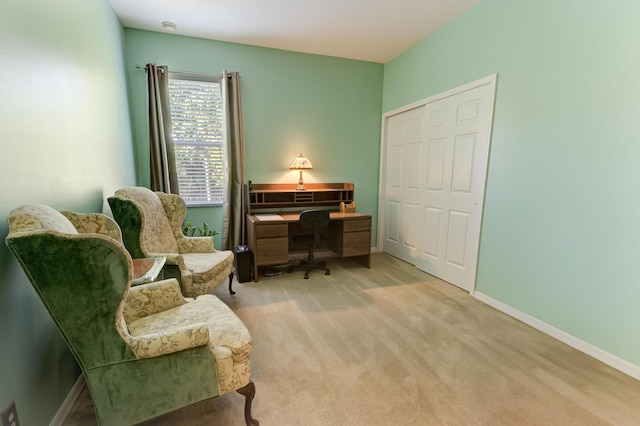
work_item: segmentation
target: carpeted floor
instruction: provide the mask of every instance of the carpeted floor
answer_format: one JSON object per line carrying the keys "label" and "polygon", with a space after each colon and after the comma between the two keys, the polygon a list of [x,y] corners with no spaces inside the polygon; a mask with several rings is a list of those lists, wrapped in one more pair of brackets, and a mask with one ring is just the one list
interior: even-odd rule
{"label": "carpeted floor", "polygon": [[[223,285],[215,293],[237,313],[252,333],[254,344],[252,359],[256,396],[253,406],[254,416],[262,426],[425,425],[640,425],[640,382],[482,303],[461,290],[390,256],[375,254],[370,271],[350,260],[335,259],[330,262],[331,276],[311,272],[311,278],[304,281],[300,272],[235,285],[236,295],[230,296]],[[191,425],[228,426],[243,425],[243,396],[233,393],[184,408],[148,422],[148,426]],[[86,387],[64,423],[69,426],[97,424]]]}

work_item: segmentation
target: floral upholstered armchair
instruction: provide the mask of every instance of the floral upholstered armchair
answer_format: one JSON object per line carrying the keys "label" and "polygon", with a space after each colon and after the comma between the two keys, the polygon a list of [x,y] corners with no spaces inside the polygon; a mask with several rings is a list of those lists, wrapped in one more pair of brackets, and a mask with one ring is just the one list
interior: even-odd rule
{"label": "floral upholstered armchair", "polygon": [[177,280],[171,279],[131,287],[133,269],[131,257],[122,245],[120,229],[112,219],[102,214],[61,213],[45,205],[35,204],[17,207],[8,215],[9,229],[6,244],[18,260],[80,366],[92,398],[99,424],[120,426],[139,423],[179,408],[235,390],[245,396],[244,416],[247,425],[257,425],[251,414],[251,404],[256,391],[251,377],[250,357],[252,348],[251,336],[242,321],[215,295],[204,295],[194,299],[183,297]]}
{"label": "floral upholstered armchair", "polygon": [[154,192],[144,187],[131,187],[118,190],[108,201],[115,219],[122,230],[124,242],[127,249],[134,258],[149,257],[167,257],[163,276],[177,278],[180,282],[184,296],[191,297],[210,293],[228,278],[230,294],[235,294],[232,288],[234,255],[231,250],[219,251],[215,250],[212,237],[188,237],[183,234],[183,224],[186,214],[186,205],[183,199],[177,195]]}

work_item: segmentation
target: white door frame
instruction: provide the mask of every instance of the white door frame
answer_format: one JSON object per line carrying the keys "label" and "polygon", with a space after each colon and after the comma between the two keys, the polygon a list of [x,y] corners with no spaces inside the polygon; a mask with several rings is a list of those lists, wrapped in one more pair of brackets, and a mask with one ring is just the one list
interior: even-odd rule
{"label": "white door frame", "polygon": [[[493,86],[493,95],[490,102],[490,111],[494,109],[497,73],[446,91],[395,109],[382,114],[382,120],[380,154],[380,160],[378,216],[378,221],[377,240],[376,244],[379,250],[383,252],[383,236],[385,220],[385,203],[386,195],[385,191],[387,174],[386,166],[387,142],[387,125],[389,117],[405,112],[454,95],[485,85],[489,84]],[[490,116],[488,125],[489,129],[489,147],[485,161],[488,162],[492,132],[493,112]],[[474,293],[476,284],[477,262],[474,274],[473,287],[470,291],[471,296]],[[486,184],[482,187],[483,193],[483,200],[486,190]],[[488,167],[484,177],[486,183]],[[481,211],[485,210],[483,205]]]}

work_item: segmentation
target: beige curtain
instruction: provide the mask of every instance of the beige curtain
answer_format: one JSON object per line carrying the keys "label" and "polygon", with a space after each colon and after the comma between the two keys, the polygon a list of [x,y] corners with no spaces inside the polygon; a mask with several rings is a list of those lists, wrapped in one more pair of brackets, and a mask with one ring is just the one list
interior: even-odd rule
{"label": "beige curtain", "polygon": [[175,157],[169,103],[168,86],[168,66],[157,66],[153,64],[147,64],[146,69],[148,89],[148,108],[150,163],[150,189],[167,193],[179,194],[178,179],[175,164]]}
{"label": "beige curtain", "polygon": [[245,238],[245,223],[244,219],[245,209],[245,202],[243,194],[243,188],[245,179],[244,160],[244,150],[242,110],[240,87],[240,76],[238,72],[229,72],[224,71],[221,75],[220,83],[226,120],[225,154],[225,170],[227,178],[225,182],[225,194],[223,208],[222,249],[233,249],[236,245],[244,244]]}

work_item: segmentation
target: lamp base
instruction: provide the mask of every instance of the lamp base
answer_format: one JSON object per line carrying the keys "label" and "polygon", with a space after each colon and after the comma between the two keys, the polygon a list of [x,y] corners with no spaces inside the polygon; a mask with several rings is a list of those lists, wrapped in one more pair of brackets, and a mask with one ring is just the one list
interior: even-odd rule
{"label": "lamp base", "polygon": [[299,180],[298,184],[296,188],[296,190],[305,190],[306,188],[304,186],[302,172],[302,170],[299,170]]}

